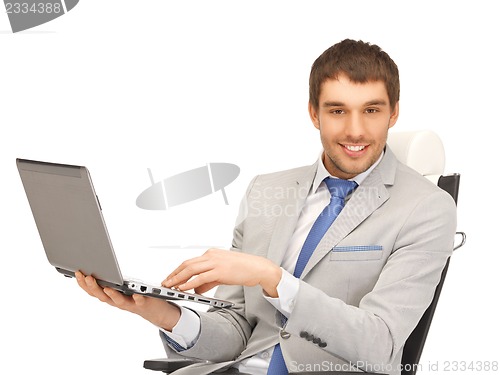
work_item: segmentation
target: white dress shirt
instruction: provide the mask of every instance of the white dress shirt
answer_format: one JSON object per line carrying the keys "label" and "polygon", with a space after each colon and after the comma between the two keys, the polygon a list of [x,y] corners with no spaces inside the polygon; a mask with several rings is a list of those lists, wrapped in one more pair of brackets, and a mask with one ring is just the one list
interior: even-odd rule
{"label": "white dress shirt", "polygon": [[[326,169],[322,161],[323,151],[319,158],[317,172],[311,189],[308,195],[303,209],[298,220],[297,225],[291,238],[286,252],[281,262],[282,276],[277,288],[279,297],[273,298],[264,295],[265,299],[284,315],[288,318],[293,310],[295,299],[299,289],[299,281],[293,274],[294,268],[305,240],[316,219],[330,200],[331,195],[326,184],[323,180],[328,177],[332,177]],[[194,345],[199,335],[201,329],[199,316],[193,311],[181,306],[181,318],[171,332],[161,329],[168,337],[186,349]],[[234,365],[240,372],[261,375],[266,375],[274,348],[271,347]],[[366,171],[352,178],[359,186],[363,181],[380,162],[384,153],[382,153],[378,160]]]}

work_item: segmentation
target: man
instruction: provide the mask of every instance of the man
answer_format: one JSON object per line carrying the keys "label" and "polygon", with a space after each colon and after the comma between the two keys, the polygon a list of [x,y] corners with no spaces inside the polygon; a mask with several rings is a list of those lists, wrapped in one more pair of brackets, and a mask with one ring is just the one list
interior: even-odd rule
{"label": "man", "polygon": [[369,370],[375,368],[385,373],[398,374],[404,343],[431,301],[443,268],[452,251],[456,222],[455,203],[449,195],[412,170],[398,162],[386,143],[388,131],[396,122],[399,114],[399,81],[397,65],[377,46],[360,41],[344,40],[326,50],[314,63],[311,71],[309,109],[311,120],[319,132],[324,151],[314,165],[257,177],[251,182],[244,201],[243,218],[235,228],[231,251],[211,249],[201,256],[184,262],[164,280],[163,285],[202,293],[218,285],[216,296],[234,302],[235,308],[196,312],[154,299],[136,295],[128,297],[110,289],[101,289],[92,277],[77,274],[78,284],[90,294],[109,304],[138,314],[159,327],[169,358],[188,357],[210,361],[179,370],[178,374],[206,374],[224,368],[238,369],[244,373],[274,374],[313,369]]}

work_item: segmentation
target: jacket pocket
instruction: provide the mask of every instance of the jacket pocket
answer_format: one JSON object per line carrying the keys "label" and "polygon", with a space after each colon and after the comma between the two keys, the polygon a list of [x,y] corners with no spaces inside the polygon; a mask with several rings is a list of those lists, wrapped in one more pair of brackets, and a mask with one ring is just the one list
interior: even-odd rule
{"label": "jacket pocket", "polygon": [[330,252],[330,261],[356,261],[373,260],[377,260],[381,259],[383,252],[383,246],[377,245],[370,245],[366,246],[341,246],[332,248]]}

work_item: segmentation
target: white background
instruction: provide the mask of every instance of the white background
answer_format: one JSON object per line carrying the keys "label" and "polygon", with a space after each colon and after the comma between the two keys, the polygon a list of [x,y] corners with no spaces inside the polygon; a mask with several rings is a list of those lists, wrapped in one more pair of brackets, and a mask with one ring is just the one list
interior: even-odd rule
{"label": "white background", "polygon": [[[23,33],[12,34],[6,13],[0,13],[0,158],[2,203],[0,213],[2,248],[1,266],[0,338],[2,345],[0,374],[48,373],[53,374],[151,374],[142,368],[142,360],[164,356],[156,329],[132,314],[116,310],[88,297],[72,280],[63,278],[48,264],[15,166],[15,157],[85,165],[90,168],[120,263],[126,274],[157,282],[182,260],[202,251],[195,246],[229,246],[238,204],[250,179],[256,174],[313,163],[320,150],[319,136],[307,116],[308,76],[311,63],[324,49],[344,38],[362,39],[380,45],[399,65],[402,89],[400,119],[393,131],[432,129],[442,137],[447,153],[446,171],[462,173],[459,203],[459,229],[468,233],[467,245],[455,253],[423,355],[421,373],[443,373],[447,361],[500,361],[497,342],[499,330],[494,289],[498,289],[497,200],[499,55],[496,51],[500,29],[493,1],[375,1],[247,1],[83,0],[67,15]],[[220,193],[162,212],[143,211],[135,206],[136,196],[150,185],[147,167],[158,180],[212,162],[229,162],[241,166],[240,178],[226,188],[230,206],[225,206]],[[166,245],[182,247],[179,251],[152,248]]]}

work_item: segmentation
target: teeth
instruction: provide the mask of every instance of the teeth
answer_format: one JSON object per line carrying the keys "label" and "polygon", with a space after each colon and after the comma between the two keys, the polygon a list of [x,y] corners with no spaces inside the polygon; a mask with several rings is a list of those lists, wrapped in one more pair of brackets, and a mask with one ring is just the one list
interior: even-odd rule
{"label": "teeth", "polygon": [[367,146],[353,146],[347,145],[345,146],[349,151],[353,151],[357,152],[362,150]]}

